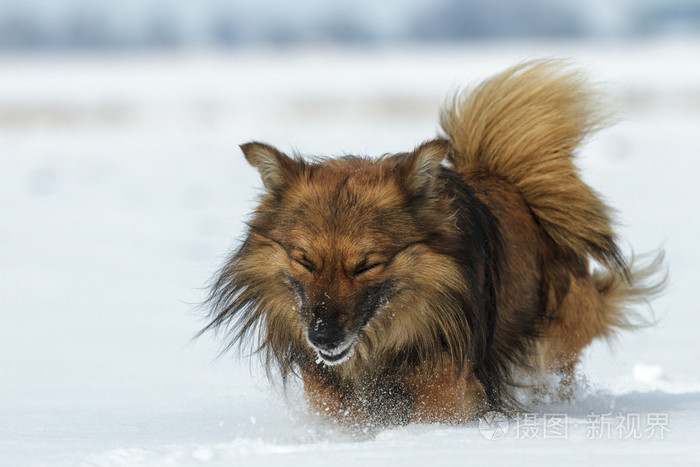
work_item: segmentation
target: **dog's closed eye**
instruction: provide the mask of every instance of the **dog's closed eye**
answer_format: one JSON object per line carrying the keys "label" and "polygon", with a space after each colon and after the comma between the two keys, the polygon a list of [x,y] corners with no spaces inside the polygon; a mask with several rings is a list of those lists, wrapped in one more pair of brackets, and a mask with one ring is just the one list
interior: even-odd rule
{"label": "dog's closed eye", "polygon": [[366,260],[361,261],[355,268],[353,273],[353,277],[357,277],[378,267],[383,265],[385,263],[379,262],[369,262]]}

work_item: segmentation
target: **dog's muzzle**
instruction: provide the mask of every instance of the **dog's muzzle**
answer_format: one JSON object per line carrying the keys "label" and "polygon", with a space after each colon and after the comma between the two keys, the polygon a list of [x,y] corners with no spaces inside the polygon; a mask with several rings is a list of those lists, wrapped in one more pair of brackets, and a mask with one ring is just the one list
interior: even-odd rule
{"label": "dog's muzzle", "polygon": [[310,345],[316,351],[320,361],[328,365],[336,365],[342,363],[352,356],[358,338],[346,338],[344,331],[341,328],[332,326],[324,326],[323,322],[319,320],[308,330],[307,338]]}

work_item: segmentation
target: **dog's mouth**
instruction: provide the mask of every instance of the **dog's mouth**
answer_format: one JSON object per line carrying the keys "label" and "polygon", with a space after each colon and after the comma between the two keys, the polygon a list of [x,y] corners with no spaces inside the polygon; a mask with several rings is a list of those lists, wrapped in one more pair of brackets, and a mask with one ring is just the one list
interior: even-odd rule
{"label": "dog's mouth", "polygon": [[357,343],[357,337],[331,350],[325,349],[314,348],[318,356],[317,363],[324,363],[329,366],[341,364],[349,359],[354,353],[355,344]]}

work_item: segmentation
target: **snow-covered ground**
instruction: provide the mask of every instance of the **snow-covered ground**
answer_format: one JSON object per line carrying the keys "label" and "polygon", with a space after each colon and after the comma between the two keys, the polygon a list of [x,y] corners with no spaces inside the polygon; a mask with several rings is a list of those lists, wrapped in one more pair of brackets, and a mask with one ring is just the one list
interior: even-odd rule
{"label": "snow-covered ground", "polygon": [[[700,281],[700,187],[700,44],[678,41],[614,44],[508,43],[477,46],[362,50],[262,50],[222,54],[79,56],[0,56],[0,465],[326,465],[459,463],[507,463],[587,465],[698,465],[700,426]],[[306,154],[378,154],[409,149],[436,133],[438,107],[448,91],[476,81],[524,59],[551,55],[571,57],[608,91],[610,108],[619,109],[619,123],[593,139],[580,154],[584,177],[619,210],[624,244],[640,253],[665,246],[672,281],[665,295],[653,304],[660,322],[652,328],[622,335],[611,344],[594,344],[583,359],[580,395],[573,404],[537,405],[530,414],[498,424],[454,426],[414,425],[369,434],[341,432],[306,414],[298,385],[292,384],[285,394],[269,386],[254,358],[217,357],[219,345],[211,335],[190,341],[204,322],[195,305],[205,297],[204,285],[239,238],[260,185],[256,172],[246,164],[236,145],[255,138]],[[499,440],[492,427],[509,428]]]}

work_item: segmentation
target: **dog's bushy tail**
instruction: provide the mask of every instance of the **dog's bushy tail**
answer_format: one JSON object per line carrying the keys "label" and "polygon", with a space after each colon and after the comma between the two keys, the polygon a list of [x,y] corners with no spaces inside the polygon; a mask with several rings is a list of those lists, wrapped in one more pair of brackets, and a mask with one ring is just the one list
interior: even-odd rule
{"label": "dog's bushy tail", "polygon": [[611,211],[593,190],[581,180],[574,162],[575,151],[585,137],[600,127],[605,119],[597,110],[596,95],[578,72],[569,68],[565,62],[554,60],[537,60],[518,65],[487,80],[472,90],[457,95],[442,112],[441,123],[450,141],[449,159],[457,172],[482,171],[497,175],[518,189],[545,231],[556,243],[583,258],[589,255],[624,276],[628,275],[626,263],[618,248],[612,226]]}

